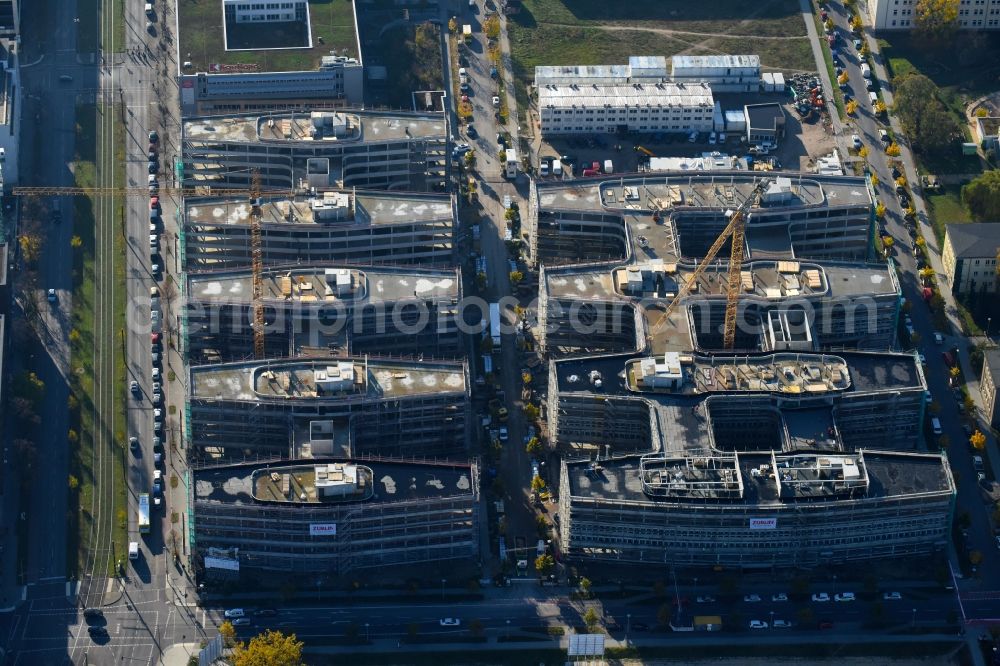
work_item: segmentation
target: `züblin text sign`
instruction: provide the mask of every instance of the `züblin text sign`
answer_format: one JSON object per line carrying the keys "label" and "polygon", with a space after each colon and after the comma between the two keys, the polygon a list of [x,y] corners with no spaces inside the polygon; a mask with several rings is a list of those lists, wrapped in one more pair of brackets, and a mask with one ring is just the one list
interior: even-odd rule
{"label": "z\u00fcblin text sign", "polygon": [[336,536],[336,523],[324,523],[318,524],[314,523],[310,525],[310,536]]}
{"label": "z\u00fcblin text sign", "polygon": [[777,522],[776,518],[749,518],[749,527],[751,530],[764,529],[775,529]]}

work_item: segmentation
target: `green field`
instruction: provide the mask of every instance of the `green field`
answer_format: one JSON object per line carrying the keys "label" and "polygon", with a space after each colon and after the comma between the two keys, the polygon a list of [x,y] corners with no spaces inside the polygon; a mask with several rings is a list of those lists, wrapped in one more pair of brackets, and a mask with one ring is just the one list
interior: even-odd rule
{"label": "green field", "polygon": [[755,54],[760,56],[763,67],[769,70],[815,71],[815,64],[797,0],[773,0],[748,7],[747,3],[730,0],[696,3],[685,0],[637,0],[615,4],[590,0],[524,0],[522,10],[507,21],[519,107],[523,108],[527,100],[526,86],[533,80],[535,66],[561,65],[625,64],[632,55],[671,56],[681,54]]}
{"label": "green field", "polygon": [[[179,49],[183,60],[192,62],[193,66],[188,71],[208,71],[208,66],[214,63],[256,65],[260,71],[294,71],[316,69],[322,57],[334,51],[337,55],[358,56],[352,0],[308,0],[312,31],[312,48],[298,48],[278,50],[225,51],[222,4],[219,0],[178,0],[180,42]],[[247,39],[247,32],[259,31],[262,47],[273,43],[269,24],[255,24],[251,27],[240,27],[241,39]]]}

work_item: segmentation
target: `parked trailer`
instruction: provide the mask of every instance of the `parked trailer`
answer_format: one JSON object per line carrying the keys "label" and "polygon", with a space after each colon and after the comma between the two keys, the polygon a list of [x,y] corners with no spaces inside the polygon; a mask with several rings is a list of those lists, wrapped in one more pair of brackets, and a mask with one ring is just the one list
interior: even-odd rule
{"label": "parked trailer", "polygon": [[149,493],[140,493],[138,499],[138,529],[141,534],[147,534],[150,532]]}
{"label": "parked trailer", "polygon": [[494,346],[498,346],[501,344],[500,319],[499,303],[490,303],[490,329],[492,341]]}

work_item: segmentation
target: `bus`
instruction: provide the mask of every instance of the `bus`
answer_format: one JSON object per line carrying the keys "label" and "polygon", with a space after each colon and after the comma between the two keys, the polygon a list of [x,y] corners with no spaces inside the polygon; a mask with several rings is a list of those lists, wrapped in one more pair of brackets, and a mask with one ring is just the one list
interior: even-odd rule
{"label": "bus", "polygon": [[149,503],[149,495],[146,493],[140,493],[138,499],[138,526],[140,534],[147,534],[150,532]]}

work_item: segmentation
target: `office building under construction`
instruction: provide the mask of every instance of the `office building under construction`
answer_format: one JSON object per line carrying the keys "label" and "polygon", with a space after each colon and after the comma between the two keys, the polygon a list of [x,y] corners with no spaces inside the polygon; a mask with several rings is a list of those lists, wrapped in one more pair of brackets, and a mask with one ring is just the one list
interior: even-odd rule
{"label": "office building under construction", "polygon": [[383,456],[412,458],[465,457],[471,424],[469,380],[466,361],[409,361],[355,357],[273,359],[197,366],[190,368],[188,413],[186,417],[190,463],[195,466],[253,460],[294,460],[324,457]]}
{"label": "office building under construction", "polygon": [[[569,557],[712,566],[793,566],[927,552],[943,548],[950,527],[954,484],[942,457],[918,455],[928,399],[923,369],[915,352],[901,352],[895,343],[902,297],[892,262],[876,261],[872,250],[873,196],[864,178],[807,175],[710,172],[563,182],[533,186],[527,219],[533,256],[540,264],[537,342],[550,359],[546,419],[548,439],[563,453],[559,510],[562,547]],[[742,239],[737,267],[729,271],[733,237]],[[914,520],[882,531],[880,524],[904,514]]]}
{"label": "office building under construction", "polygon": [[199,573],[208,577],[259,576],[262,572],[338,576],[365,570],[392,568],[397,574],[407,566],[456,565],[477,560],[479,531],[479,471],[475,463],[419,463],[375,458],[299,461],[273,465],[229,465],[194,470],[190,492],[196,518],[193,522],[194,559]]}
{"label": "office building under construction", "polygon": [[[366,354],[442,358],[457,358],[465,355],[458,324],[461,277],[458,270],[379,267],[349,268],[338,266],[301,266],[262,271],[262,299],[265,310],[265,357],[279,357],[322,354]],[[185,311],[188,339],[188,356],[194,364],[248,359],[253,356],[254,334],[251,326],[252,276],[248,270],[202,272],[189,275]]]}
{"label": "office building under construction", "polygon": [[944,455],[861,450],[850,453],[787,453],[768,452],[691,455],[665,453],[635,454],[602,461],[563,462],[560,470],[559,529],[563,552],[569,557],[668,567],[674,565],[702,567],[806,567],[880,558],[895,558],[945,551],[951,539],[951,519],[957,490]]}
{"label": "office building under construction", "polygon": [[[356,265],[452,265],[453,234],[456,211],[454,198],[449,195],[360,191],[332,191],[295,197],[283,196],[264,196],[260,201],[261,258],[265,266],[325,262],[341,262]],[[250,221],[251,205],[248,197],[190,197],[185,200],[182,223],[182,256],[186,271],[244,268],[251,265]]]}
{"label": "office building under construction", "polygon": [[291,192],[342,187],[426,192],[444,191],[448,172],[448,133],[446,116],[441,113],[389,113],[355,110],[326,110],[306,112],[277,112],[265,115],[243,115],[192,117],[182,121],[181,134],[184,186],[192,188],[217,188],[250,187],[253,173],[258,173],[263,188]]}

